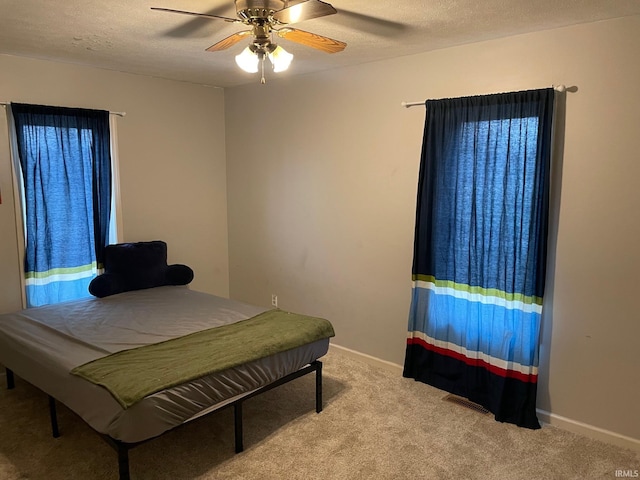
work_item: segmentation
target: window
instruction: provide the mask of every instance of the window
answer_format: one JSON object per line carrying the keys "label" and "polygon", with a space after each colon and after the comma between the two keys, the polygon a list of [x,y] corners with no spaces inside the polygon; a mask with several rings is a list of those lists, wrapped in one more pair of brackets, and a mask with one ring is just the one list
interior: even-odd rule
{"label": "window", "polygon": [[12,104],[10,108],[13,121],[14,142],[12,150],[21,188],[21,201],[24,236],[24,271],[26,306],[31,307],[71,300],[88,296],[88,284],[101,267],[104,248],[109,242],[115,226],[112,204],[112,163],[109,112],[101,111],[19,104]]}

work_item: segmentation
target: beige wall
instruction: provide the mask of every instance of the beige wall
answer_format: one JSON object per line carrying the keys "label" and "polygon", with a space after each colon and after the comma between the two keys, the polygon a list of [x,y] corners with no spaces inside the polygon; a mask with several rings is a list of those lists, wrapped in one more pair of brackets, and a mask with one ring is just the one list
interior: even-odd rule
{"label": "beige wall", "polygon": [[328,317],[336,327],[335,343],[392,362],[402,364],[411,285],[410,281],[416,188],[425,109],[403,109],[399,102],[537,88],[560,83],[579,87],[577,92],[566,95],[566,125],[563,154],[556,159],[551,258],[541,352],[539,408],[560,416],[640,440],[638,401],[640,397],[640,315],[637,304],[640,266],[640,161],[638,150],[640,127],[640,16],[491,41],[289,79],[269,75],[266,85],[253,84],[225,91],[231,297],[268,306],[272,293],[277,294],[282,308]]}
{"label": "beige wall", "polygon": [[[0,101],[7,101],[93,108],[127,112],[126,116],[117,120],[120,165],[123,236],[124,241],[163,239],[168,243],[169,262],[189,264],[195,271],[192,289],[228,296],[228,268],[224,115],[224,91],[219,89],[52,62],[0,55]],[[18,258],[6,120],[4,113],[0,110],[0,186],[3,201],[0,210],[0,312],[21,308]]]}

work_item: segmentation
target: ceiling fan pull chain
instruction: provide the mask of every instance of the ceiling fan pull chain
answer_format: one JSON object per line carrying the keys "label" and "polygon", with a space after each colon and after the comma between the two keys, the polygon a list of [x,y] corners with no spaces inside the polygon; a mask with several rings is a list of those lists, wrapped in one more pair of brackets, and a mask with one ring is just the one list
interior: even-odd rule
{"label": "ceiling fan pull chain", "polygon": [[261,58],[261,79],[260,83],[263,84],[267,83],[266,82],[264,75],[264,67],[265,55],[262,55]]}

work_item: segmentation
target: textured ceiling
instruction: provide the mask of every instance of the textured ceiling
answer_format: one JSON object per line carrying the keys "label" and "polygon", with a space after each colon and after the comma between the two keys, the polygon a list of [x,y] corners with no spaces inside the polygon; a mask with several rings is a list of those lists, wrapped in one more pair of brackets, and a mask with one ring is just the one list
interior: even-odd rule
{"label": "textured ceiling", "polygon": [[[246,74],[237,68],[233,58],[249,43],[248,39],[222,52],[205,52],[206,48],[229,35],[244,29],[243,25],[149,10],[153,6],[226,16],[236,18],[233,0],[49,0],[0,0],[0,53],[46,59],[223,87],[233,86],[258,81],[258,74]],[[296,56],[291,67],[286,73],[267,73],[267,79],[273,75],[295,75],[412,54],[462,44],[529,32],[612,18],[640,14],[640,0],[328,0],[339,12],[334,15],[298,23],[295,27],[346,42],[349,46],[341,53],[329,54],[281,39],[277,42]]]}

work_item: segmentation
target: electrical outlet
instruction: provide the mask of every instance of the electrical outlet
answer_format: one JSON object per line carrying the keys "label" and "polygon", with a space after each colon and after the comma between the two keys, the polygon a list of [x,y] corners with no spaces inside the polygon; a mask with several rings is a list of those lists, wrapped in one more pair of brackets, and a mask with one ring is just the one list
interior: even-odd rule
{"label": "electrical outlet", "polygon": [[277,307],[278,307],[278,298],[276,294],[272,294],[271,299],[272,306]]}

